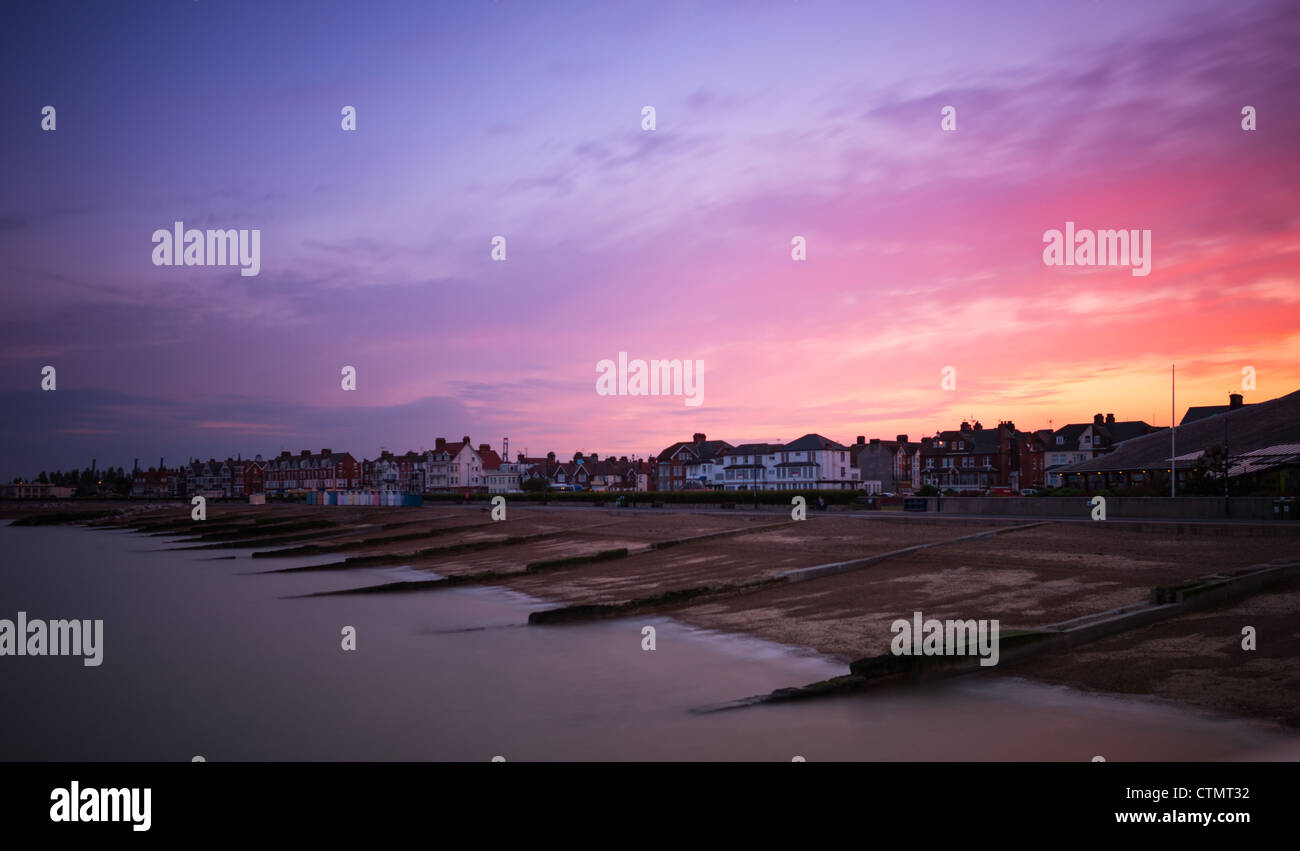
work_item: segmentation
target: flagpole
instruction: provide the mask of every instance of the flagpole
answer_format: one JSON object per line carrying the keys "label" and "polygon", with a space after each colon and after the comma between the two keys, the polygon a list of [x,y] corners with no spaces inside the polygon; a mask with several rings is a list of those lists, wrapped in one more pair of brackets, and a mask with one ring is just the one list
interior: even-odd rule
{"label": "flagpole", "polygon": [[1171,365],[1171,466],[1170,470],[1171,474],[1171,498],[1176,497],[1176,446],[1175,397],[1175,365]]}

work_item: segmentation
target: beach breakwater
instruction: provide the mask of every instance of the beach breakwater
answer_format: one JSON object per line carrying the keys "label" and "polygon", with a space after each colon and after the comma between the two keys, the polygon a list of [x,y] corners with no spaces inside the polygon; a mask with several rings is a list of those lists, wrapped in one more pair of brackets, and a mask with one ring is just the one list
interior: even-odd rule
{"label": "beach breakwater", "polygon": [[[1273,498],[1235,497],[1227,501],[1221,497],[1138,497],[1106,496],[1107,519],[1114,520],[1165,519],[1174,520],[1204,520],[1227,519],[1237,521],[1274,522]],[[990,515],[1088,519],[1092,511],[1091,496],[1067,497],[926,497],[926,511],[947,514]],[[1282,523],[1278,525],[1283,528],[1294,528],[1300,535],[1300,523]]]}

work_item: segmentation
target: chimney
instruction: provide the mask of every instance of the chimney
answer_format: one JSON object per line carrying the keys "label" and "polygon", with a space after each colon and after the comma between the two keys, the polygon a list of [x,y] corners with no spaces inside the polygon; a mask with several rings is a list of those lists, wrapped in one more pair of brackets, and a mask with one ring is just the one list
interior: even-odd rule
{"label": "chimney", "polygon": [[435,451],[441,451],[445,448],[446,444],[446,439],[442,437],[437,437],[435,443]]}
{"label": "chimney", "polygon": [[969,422],[963,421],[960,427],[960,431],[967,432],[971,431],[971,426]]}
{"label": "chimney", "polygon": [[900,434],[895,437],[898,443],[904,444],[908,443],[908,435],[904,434]]}
{"label": "chimney", "polygon": [[465,445],[469,445],[471,442],[470,436],[466,435],[467,436],[463,436],[462,444]]}
{"label": "chimney", "polygon": [[865,436],[859,434],[856,438],[856,444],[861,445],[865,443]]}
{"label": "chimney", "polygon": [[598,462],[599,458],[597,453],[591,453],[589,457],[594,462]]}
{"label": "chimney", "polygon": [[332,454],[332,450],[329,448],[321,448],[321,456],[328,456]]}
{"label": "chimney", "polygon": [[286,450],[285,450],[280,453],[280,458],[287,458],[291,457],[291,452]]}
{"label": "chimney", "polygon": [[1113,425],[1116,423],[1115,416],[1113,413],[1107,413],[1105,421],[1107,425]]}
{"label": "chimney", "polygon": [[310,457],[311,453],[310,449],[304,449],[300,451],[300,457]]}
{"label": "chimney", "polygon": [[1095,413],[1093,421],[1094,425],[1100,426],[1104,424],[1103,414],[1099,413]]}
{"label": "chimney", "polygon": [[547,461],[553,463],[554,463],[556,459],[556,455],[554,451],[552,451],[547,453]]}
{"label": "chimney", "polygon": [[693,436],[693,443],[702,443],[706,441],[706,433],[695,433]]}
{"label": "chimney", "polygon": [[525,456],[523,452],[519,452],[517,456],[517,462],[521,464],[525,462]]}
{"label": "chimney", "polygon": [[1243,406],[1243,396],[1239,393],[1231,393],[1229,396],[1230,401],[1229,408],[1230,410],[1239,408]]}
{"label": "chimney", "polygon": [[982,431],[983,429],[982,422],[976,421],[973,427],[973,431]]}
{"label": "chimney", "polygon": [[878,446],[880,443],[880,438],[872,438],[870,441],[870,445],[874,447]]}

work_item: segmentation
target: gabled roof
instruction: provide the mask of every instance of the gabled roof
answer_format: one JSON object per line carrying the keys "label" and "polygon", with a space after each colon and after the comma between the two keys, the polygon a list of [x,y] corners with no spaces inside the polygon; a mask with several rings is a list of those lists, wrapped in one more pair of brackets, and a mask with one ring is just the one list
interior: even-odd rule
{"label": "gabled roof", "polygon": [[1027,443],[1030,443],[1032,449],[1032,443],[1037,441],[1045,448],[1051,444],[1053,432],[1051,429],[1040,429],[1027,433],[1022,433],[1025,438]]}
{"label": "gabled roof", "polygon": [[1150,433],[1154,428],[1144,421],[1122,421],[1118,422],[1108,423],[1101,426],[1094,425],[1094,433],[1099,434],[1114,444]]}
{"label": "gabled roof", "polygon": [[664,461],[673,458],[684,446],[692,449],[693,454],[703,458],[713,458],[725,450],[729,450],[733,448],[729,443],[719,440],[697,442],[690,441],[680,441],[671,445],[662,451],[656,456],[656,460]]}
{"label": "gabled roof", "polygon": [[[1048,442],[1049,446],[1063,445],[1067,447],[1073,447],[1077,449],[1083,432],[1093,425],[1093,423],[1074,423],[1057,428]],[[1058,436],[1064,438],[1063,444],[1058,444],[1056,440]]]}
{"label": "gabled roof", "polygon": [[727,454],[731,457],[746,455],[757,455],[772,454],[787,448],[787,446],[781,444],[767,443],[753,443],[749,444],[742,444],[731,448]]}
{"label": "gabled roof", "polygon": [[960,451],[972,451],[968,447],[961,450],[952,450],[951,446],[954,441],[962,441],[964,446],[973,447],[979,434],[984,431],[966,430],[957,429],[940,431],[937,436],[937,441],[941,441],[945,446],[936,448],[941,452]]}
{"label": "gabled roof", "polygon": [[[999,446],[999,434],[997,429],[981,429],[964,430],[946,430],[939,432],[938,439],[943,442],[944,447],[936,447],[932,444],[930,449],[924,454],[946,454],[954,452],[969,452],[992,453],[996,452]],[[953,441],[963,441],[963,448],[958,450],[952,449]]]}
{"label": "gabled roof", "polygon": [[670,460],[675,457],[684,449],[690,449],[689,455],[698,457],[698,453],[692,448],[695,445],[690,442],[680,441],[671,445],[659,453],[656,457],[657,460],[665,461]]}
{"label": "gabled roof", "polygon": [[[1229,405],[1217,405],[1213,406],[1197,406],[1189,407],[1180,421],[1180,426],[1218,415],[1234,409]],[[1252,403],[1244,403],[1238,407],[1249,407]]]}
{"label": "gabled roof", "polygon": [[790,451],[821,450],[845,450],[849,447],[818,434],[811,433],[803,436],[792,442],[787,444],[782,449]]}

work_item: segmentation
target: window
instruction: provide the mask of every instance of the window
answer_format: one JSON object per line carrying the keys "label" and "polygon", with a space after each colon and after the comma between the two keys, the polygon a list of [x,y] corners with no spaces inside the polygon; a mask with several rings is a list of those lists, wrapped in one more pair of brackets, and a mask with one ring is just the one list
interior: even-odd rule
{"label": "window", "polygon": [[1057,445],[1064,445],[1064,437],[1061,435],[1056,435],[1055,441]]}

